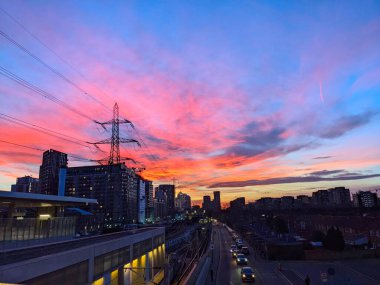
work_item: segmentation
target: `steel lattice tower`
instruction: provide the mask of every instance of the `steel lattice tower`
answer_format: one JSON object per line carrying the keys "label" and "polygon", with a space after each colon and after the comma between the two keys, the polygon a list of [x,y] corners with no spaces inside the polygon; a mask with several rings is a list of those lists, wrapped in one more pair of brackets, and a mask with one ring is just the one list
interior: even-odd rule
{"label": "steel lattice tower", "polygon": [[[119,164],[121,160],[120,155],[120,143],[135,143],[140,147],[140,143],[134,139],[124,138],[120,138],[119,131],[119,124],[129,124],[133,129],[134,127],[131,121],[124,119],[119,119],[119,108],[117,103],[115,103],[113,109],[113,119],[109,121],[103,122],[98,122],[102,127],[106,129],[104,125],[112,125],[112,133],[111,137],[92,144],[96,146],[99,144],[111,144],[110,151],[108,162],[109,165],[115,164]],[[123,160],[132,160],[134,159],[128,158],[123,158]],[[102,159],[104,160],[99,160],[99,162],[105,161],[107,159]]]}

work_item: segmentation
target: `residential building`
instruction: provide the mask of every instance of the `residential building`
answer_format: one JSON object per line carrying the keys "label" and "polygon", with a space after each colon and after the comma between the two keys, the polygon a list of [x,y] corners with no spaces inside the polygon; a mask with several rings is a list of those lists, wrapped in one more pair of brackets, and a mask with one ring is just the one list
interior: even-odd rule
{"label": "residential building", "polygon": [[344,187],[336,187],[334,188],[328,189],[329,197],[329,202],[330,206],[337,207],[347,207],[351,206],[351,199],[350,190]]}
{"label": "residential building", "polygon": [[294,205],[294,200],[295,200],[293,196],[284,196],[279,199],[281,199],[280,201],[281,209],[286,209],[284,210],[291,209],[292,209]]}
{"label": "residential building", "polygon": [[212,210],[212,206],[211,197],[207,195],[205,196],[203,196],[203,200],[202,207],[204,210]]}
{"label": "residential building", "polygon": [[312,193],[312,198],[313,206],[318,207],[328,207],[330,204],[329,198],[329,194],[328,190],[319,190],[317,191]]}
{"label": "residential building", "polygon": [[376,207],[378,204],[378,198],[376,193],[373,193],[369,191],[360,191],[353,195],[354,204],[356,207],[360,207],[367,208]]}
{"label": "residential building", "polygon": [[137,175],[136,174],[137,182],[137,211],[138,213],[137,222],[143,224],[145,223],[146,203],[146,185],[145,180],[141,177]]}
{"label": "residential building", "polygon": [[40,189],[40,193],[43,194],[54,195],[58,195],[59,180],[60,172],[62,173],[61,168],[65,169],[67,166],[67,154],[51,149],[44,152],[43,155],[42,165],[40,167],[39,173]]}
{"label": "residential building", "polygon": [[245,197],[240,197],[232,201],[230,201],[230,206],[231,210],[243,210],[245,207]]}
{"label": "residential building", "polygon": [[20,177],[16,179],[16,184],[12,185],[11,186],[11,191],[14,192],[34,193],[39,193],[39,180],[38,178],[34,178],[31,176],[23,176],[25,177]]}
{"label": "residential building", "polygon": [[147,220],[149,221],[153,221],[154,219],[154,200],[153,185],[152,181],[146,180],[145,181],[145,188],[146,206],[146,211],[145,215]]}
{"label": "residential building", "polygon": [[90,198],[94,198],[98,200],[98,204],[90,206],[89,210],[104,219],[106,225],[110,227],[123,225],[133,223],[137,223],[138,219],[138,212],[137,180],[136,175],[134,171],[126,166],[124,163],[111,165],[101,165],[77,167],[72,167],[67,169],[65,191],[65,195],[72,196]]}
{"label": "residential building", "polygon": [[213,207],[215,211],[219,211],[221,210],[221,206],[220,191],[214,191],[213,194],[214,194]]}

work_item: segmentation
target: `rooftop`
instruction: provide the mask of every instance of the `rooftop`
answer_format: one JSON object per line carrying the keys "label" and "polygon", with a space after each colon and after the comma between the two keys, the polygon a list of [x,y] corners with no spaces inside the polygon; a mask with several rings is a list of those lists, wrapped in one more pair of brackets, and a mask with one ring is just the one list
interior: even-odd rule
{"label": "rooftop", "polygon": [[6,206],[9,204],[14,205],[18,207],[40,207],[63,206],[70,206],[88,204],[97,204],[97,200],[95,199],[81,198],[66,196],[47,195],[43,194],[27,193],[20,192],[2,191],[0,189],[0,206]]}

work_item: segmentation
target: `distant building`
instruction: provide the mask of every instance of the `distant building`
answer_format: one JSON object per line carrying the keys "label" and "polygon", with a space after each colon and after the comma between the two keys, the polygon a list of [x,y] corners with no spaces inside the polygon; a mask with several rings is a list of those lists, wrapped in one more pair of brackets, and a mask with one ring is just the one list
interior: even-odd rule
{"label": "distant building", "polygon": [[367,208],[376,207],[378,204],[378,198],[376,193],[373,193],[369,191],[360,191],[353,195],[354,204],[356,207],[360,207]]}
{"label": "distant building", "polygon": [[317,207],[328,207],[330,204],[329,198],[329,194],[328,190],[319,190],[317,191],[312,193],[312,201],[314,206]]}
{"label": "distant building", "polygon": [[176,199],[177,203],[177,208],[179,211],[183,211],[191,209],[191,197],[185,193],[179,192]]}
{"label": "distant building", "polygon": [[306,195],[299,195],[295,197],[297,198],[296,199],[298,202],[299,200],[301,204],[304,205],[309,205],[311,201],[311,197],[310,197]]}
{"label": "distant building", "polygon": [[41,164],[39,173],[40,189],[40,193],[43,194],[54,195],[58,195],[59,177],[62,167],[64,170],[67,166],[67,154],[54,150],[50,149],[50,150],[44,152],[43,155],[42,166]]}
{"label": "distant building", "polygon": [[230,201],[230,206],[231,210],[243,210],[245,207],[245,197],[241,197],[239,198],[238,198],[232,201]]}
{"label": "distant building", "polygon": [[154,217],[157,221],[157,219],[162,219],[167,217],[167,197],[165,192],[161,189],[158,187],[155,188],[154,207]]}
{"label": "distant building", "polygon": [[273,208],[273,198],[269,197],[263,197],[259,199],[254,203],[254,207],[257,209],[264,210],[268,210]]}
{"label": "distant building", "polygon": [[167,215],[171,215],[170,216],[174,215],[175,211],[175,203],[174,205],[175,199],[175,185],[167,184],[162,184],[164,185],[159,185],[159,190],[164,192],[166,194],[167,204]]}
{"label": "distant building", "polygon": [[145,214],[147,220],[152,221],[154,220],[154,200],[153,185],[152,181],[146,180],[145,181],[145,188],[146,206],[146,212]]}
{"label": "distant building", "polygon": [[331,206],[338,207],[347,207],[351,206],[351,199],[350,190],[344,187],[336,187],[334,188],[328,189],[329,197],[329,202]]}
{"label": "distant building", "polygon": [[294,200],[295,200],[293,196],[284,196],[280,198],[282,200],[280,200],[281,205],[281,209],[292,209],[294,205]]}
{"label": "distant building", "polygon": [[34,178],[31,176],[23,176],[25,177],[21,177],[17,178],[16,183],[17,184],[11,185],[11,191],[14,192],[34,193],[39,193],[39,180],[38,178]]}
{"label": "distant building", "polygon": [[137,175],[136,174],[137,180],[137,207],[138,217],[137,219],[138,223],[145,223],[146,203],[146,185],[145,180],[141,177]]}
{"label": "distant building", "polygon": [[214,194],[213,207],[215,211],[220,211],[221,209],[221,208],[220,191],[214,191],[213,194]]}
{"label": "distant building", "polygon": [[212,206],[211,197],[207,195],[205,196],[203,196],[203,200],[202,207],[204,210],[211,210],[212,208]]}
{"label": "distant building", "polygon": [[137,203],[138,199],[137,194],[137,181],[135,172],[124,164],[117,164],[113,165],[100,165],[67,168],[65,191],[66,195],[71,196],[87,198],[94,198],[98,200],[98,205],[91,205],[90,210],[103,218],[106,225],[113,226],[119,226],[132,223],[137,223],[138,219]]}

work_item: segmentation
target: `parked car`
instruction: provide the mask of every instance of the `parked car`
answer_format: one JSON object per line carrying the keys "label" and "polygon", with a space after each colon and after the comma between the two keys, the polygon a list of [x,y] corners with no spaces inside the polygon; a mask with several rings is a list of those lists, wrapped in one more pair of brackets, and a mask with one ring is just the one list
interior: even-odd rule
{"label": "parked car", "polygon": [[253,282],[255,281],[255,277],[253,269],[250,267],[243,267],[241,270],[241,276],[242,282]]}
{"label": "parked car", "polygon": [[236,261],[237,265],[246,265],[248,264],[248,260],[244,254],[240,253],[236,255]]}
{"label": "parked car", "polygon": [[250,255],[248,254],[250,253],[248,247],[246,246],[242,246],[241,251],[240,249],[241,253],[242,253],[246,255]]}

